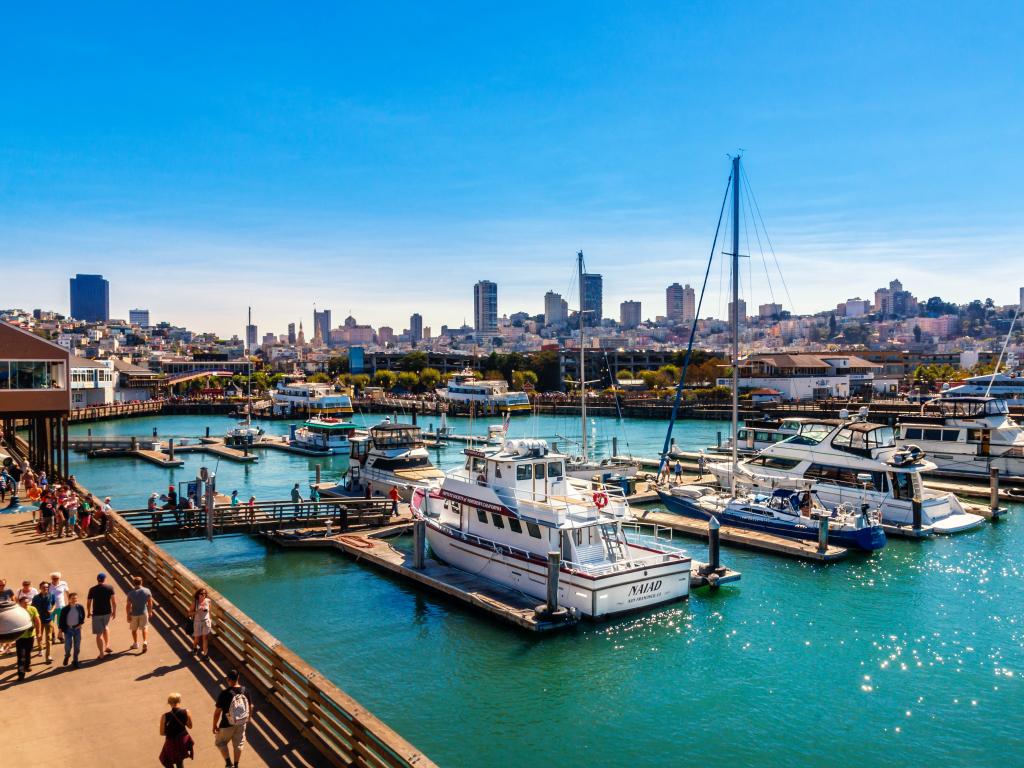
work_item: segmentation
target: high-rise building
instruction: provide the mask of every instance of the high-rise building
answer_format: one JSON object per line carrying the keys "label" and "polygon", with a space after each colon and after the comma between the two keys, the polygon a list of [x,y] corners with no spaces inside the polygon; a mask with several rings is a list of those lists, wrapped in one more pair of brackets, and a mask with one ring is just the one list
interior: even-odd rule
{"label": "high-rise building", "polygon": [[423,321],[422,317],[419,313],[415,313],[410,316],[410,324],[409,329],[410,341],[414,343],[421,341],[423,337]]}
{"label": "high-rise building", "polygon": [[[738,305],[738,316],[741,324],[746,320],[747,312],[745,300],[739,298]],[[731,323],[733,316],[733,302],[729,301],[727,310],[728,314],[727,318],[727,322]]]}
{"label": "high-rise building", "polygon": [[377,333],[377,340],[380,345],[384,346],[394,343],[395,337],[393,328],[388,326],[379,326]]}
{"label": "high-rise building", "polygon": [[84,321],[97,322],[104,322],[109,320],[109,283],[100,275],[76,274],[75,278],[70,278],[70,311],[73,318]]}
{"label": "high-rise building", "polygon": [[318,311],[314,309],[314,344],[319,342],[324,345],[329,345],[331,337],[330,335],[331,325],[331,310],[322,310]]}
{"label": "high-rise building", "polygon": [[641,311],[641,302],[629,300],[625,301],[620,304],[620,325],[625,328],[635,328],[642,322]]}
{"label": "high-rise building", "polygon": [[497,304],[497,285],[489,280],[482,280],[474,285],[474,327],[477,335],[496,335],[498,315]]}
{"label": "high-rise building", "polygon": [[136,325],[145,328],[150,326],[150,319],[149,310],[141,309],[129,309],[129,324]]}
{"label": "high-rise building", "polygon": [[777,318],[781,315],[782,309],[782,305],[775,302],[759,305],[759,317],[762,319],[770,319]]}
{"label": "high-rise building", "polygon": [[251,324],[246,326],[246,351],[251,353],[252,349],[257,346],[258,332],[257,325]]}
{"label": "high-rise building", "polygon": [[666,288],[666,318],[670,324],[681,323],[683,320],[683,287],[678,283],[674,283]]}
{"label": "high-rise building", "polygon": [[603,315],[603,280],[601,274],[592,274],[584,273],[582,277],[583,285],[582,297],[583,301],[584,325],[600,325]]}
{"label": "high-rise building", "polygon": [[544,300],[544,321],[545,325],[557,325],[564,324],[568,319],[568,304],[559,294],[549,290],[545,295]]}
{"label": "high-rise building", "polygon": [[294,345],[297,340],[295,323],[289,323],[287,327],[287,340],[289,344]]}

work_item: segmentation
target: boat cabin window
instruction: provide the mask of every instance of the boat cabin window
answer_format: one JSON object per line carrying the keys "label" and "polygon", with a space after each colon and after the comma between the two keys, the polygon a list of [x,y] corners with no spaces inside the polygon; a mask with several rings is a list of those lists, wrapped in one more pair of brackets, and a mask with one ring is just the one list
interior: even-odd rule
{"label": "boat cabin window", "polygon": [[759,456],[750,460],[749,463],[753,465],[785,470],[793,469],[802,462],[800,460],[770,456]]}
{"label": "boat cabin window", "polygon": [[519,464],[517,467],[517,481],[529,480],[533,477],[531,464]]}
{"label": "boat cabin window", "polygon": [[884,492],[886,488],[885,472],[859,473],[851,468],[819,464],[812,464],[805,473],[804,477],[833,485]]}
{"label": "boat cabin window", "polygon": [[486,512],[480,509],[477,509],[478,520],[482,523],[487,523],[488,521]]}
{"label": "boat cabin window", "polygon": [[509,522],[509,527],[514,533],[521,534],[522,532],[522,527],[521,523],[518,519],[514,518],[510,518],[508,522]]}
{"label": "boat cabin window", "polygon": [[942,429],[923,429],[923,439],[930,441],[942,441]]}
{"label": "boat cabin window", "polygon": [[547,470],[549,479],[561,479],[563,475],[563,466],[562,462],[549,462],[547,468]]}
{"label": "boat cabin window", "polygon": [[912,474],[904,472],[893,473],[892,492],[893,498],[900,500],[913,500],[913,489]]}
{"label": "boat cabin window", "polygon": [[788,442],[803,445],[815,445],[821,442],[832,431],[830,426],[823,424],[802,424],[798,434],[792,437],[788,438]]}
{"label": "boat cabin window", "polygon": [[491,515],[494,526],[499,529],[504,529],[504,524],[503,517],[496,513],[492,513]]}
{"label": "boat cabin window", "polygon": [[545,463],[538,463],[534,465],[534,473],[535,479],[540,480],[545,478]]}
{"label": "boat cabin window", "polygon": [[534,538],[540,539],[542,538],[539,527],[537,524],[530,522],[526,522],[527,530],[530,536]]}

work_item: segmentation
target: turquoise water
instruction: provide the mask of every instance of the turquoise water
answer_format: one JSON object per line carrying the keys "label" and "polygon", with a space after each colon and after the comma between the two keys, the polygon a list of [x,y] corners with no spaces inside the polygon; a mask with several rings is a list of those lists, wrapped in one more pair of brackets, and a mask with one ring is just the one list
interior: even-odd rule
{"label": "turquoise water", "polygon": [[[872,766],[1016,765],[1024,763],[1024,614],[1024,508],[1016,508],[1007,521],[961,536],[917,543],[896,540],[875,556],[823,567],[727,549],[723,559],[743,572],[743,581],[716,594],[697,592],[687,603],[602,625],[587,625],[560,636],[540,639],[514,631],[331,553],[281,552],[244,537],[166,544],[172,553],[439,763],[448,766],[661,766],[693,763],[727,766],[854,764]],[[171,472],[130,460],[77,459],[74,472],[90,487],[130,507],[165,483]],[[256,466],[219,465],[220,487],[280,499],[292,483],[311,477],[315,461],[268,451]],[[94,433],[148,434],[155,422],[165,434],[198,435],[208,423],[216,434],[231,422],[211,417],[178,417],[93,425]],[[634,455],[656,455],[663,435],[661,422],[629,422],[626,430]],[[513,420],[512,435],[571,435],[575,420]],[[681,447],[694,448],[714,441],[717,423],[689,422],[678,433]],[[443,467],[458,462],[457,448],[439,454]],[[597,420],[601,441],[612,435],[611,422]],[[193,457],[179,479],[192,476],[201,461]]]}

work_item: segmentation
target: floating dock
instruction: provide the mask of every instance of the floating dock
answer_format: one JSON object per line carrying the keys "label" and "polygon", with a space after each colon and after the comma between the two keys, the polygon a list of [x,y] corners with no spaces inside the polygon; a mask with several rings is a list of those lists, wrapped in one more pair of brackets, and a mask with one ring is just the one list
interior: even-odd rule
{"label": "floating dock", "polygon": [[[820,549],[817,541],[785,538],[758,531],[722,524],[719,531],[721,543],[743,548],[811,561],[827,563],[841,559],[849,555],[846,548],[829,545],[824,550]],[[682,534],[705,540],[709,539],[708,522],[665,512],[646,511],[637,516],[641,521],[653,523]]]}

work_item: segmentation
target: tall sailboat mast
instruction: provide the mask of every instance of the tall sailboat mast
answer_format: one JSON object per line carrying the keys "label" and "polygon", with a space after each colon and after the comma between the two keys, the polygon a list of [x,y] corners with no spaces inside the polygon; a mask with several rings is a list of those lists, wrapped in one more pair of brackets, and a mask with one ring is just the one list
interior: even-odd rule
{"label": "tall sailboat mast", "polygon": [[252,370],[252,350],[249,341],[249,334],[252,326],[251,305],[248,308],[248,318],[246,332],[247,350],[248,354],[247,365],[247,390],[246,423],[247,426],[251,424],[252,403],[251,396]]}
{"label": "tall sailboat mast", "polygon": [[732,472],[730,474],[730,493],[734,498],[736,491],[736,475],[738,467],[738,419],[739,415],[738,392],[739,341],[740,331],[739,306],[739,234],[740,212],[740,156],[738,154],[732,158],[733,195],[732,260],[732,300],[730,316],[732,329],[732,404],[731,447]]}
{"label": "tall sailboat mast", "polygon": [[587,438],[586,395],[585,360],[585,338],[584,297],[583,253],[581,249],[577,254],[580,310],[579,311],[580,337],[580,352],[579,375],[581,394],[581,448],[582,456],[585,461],[588,455]]}

